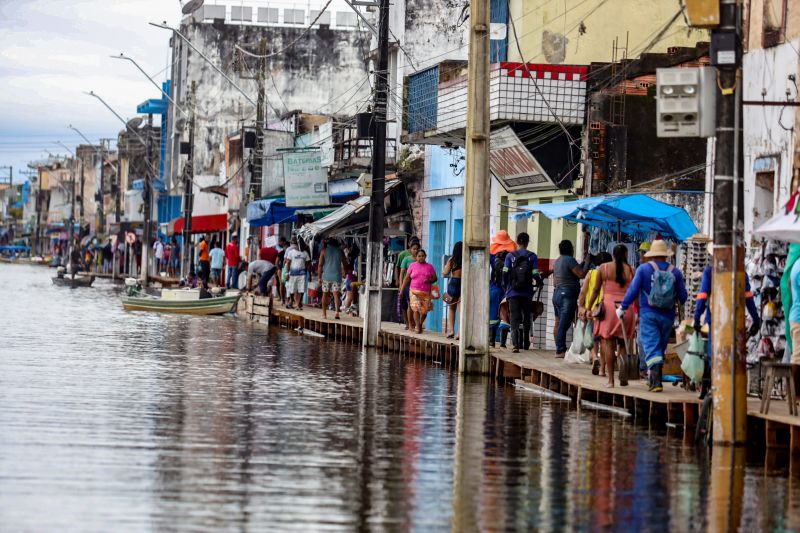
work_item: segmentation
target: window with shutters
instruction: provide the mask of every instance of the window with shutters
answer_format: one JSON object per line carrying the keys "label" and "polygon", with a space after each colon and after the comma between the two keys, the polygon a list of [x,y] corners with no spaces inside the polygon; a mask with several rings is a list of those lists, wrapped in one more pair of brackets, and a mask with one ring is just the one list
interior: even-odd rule
{"label": "window with shutters", "polygon": [[763,20],[762,29],[762,44],[764,48],[775,46],[784,42],[785,38],[786,20],[787,0],[764,0]]}

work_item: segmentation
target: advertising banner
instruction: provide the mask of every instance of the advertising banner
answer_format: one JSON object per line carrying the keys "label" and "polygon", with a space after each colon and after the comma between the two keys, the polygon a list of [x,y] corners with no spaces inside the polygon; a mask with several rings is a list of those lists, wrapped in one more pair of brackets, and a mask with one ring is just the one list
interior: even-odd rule
{"label": "advertising banner", "polygon": [[511,127],[507,126],[492,132],[490,144],[490,170],[508,192],[512,193],[542,190],[555,190],[556,186],[535,158],[519,139]]}
{"label": "advertising banner", "polygon": [[282,152],[286,207],[326,206],[330,204],[327,169],[322,166],[322,156],[320,150],[298,150]]}

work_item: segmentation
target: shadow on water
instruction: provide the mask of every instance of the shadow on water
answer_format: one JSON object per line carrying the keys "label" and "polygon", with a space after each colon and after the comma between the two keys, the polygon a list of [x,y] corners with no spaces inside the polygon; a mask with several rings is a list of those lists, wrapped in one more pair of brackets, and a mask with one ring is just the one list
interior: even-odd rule
{"label": "shadow on water", "polygon": [[46,268],[0,265],[0,292],[5,298],[0,329],[0,530],[161,531],[389,530],[654,531],[779,531],[800,529],[800,465],[788,455],[717,448],[709,457],[672,430],[642,426],[607,412],[581,410],[478,378],[463,378],[431,364],[372,352],[230,318],[207,318],[123,312],[115,285],[99,279],[91,290],[53,288]]}

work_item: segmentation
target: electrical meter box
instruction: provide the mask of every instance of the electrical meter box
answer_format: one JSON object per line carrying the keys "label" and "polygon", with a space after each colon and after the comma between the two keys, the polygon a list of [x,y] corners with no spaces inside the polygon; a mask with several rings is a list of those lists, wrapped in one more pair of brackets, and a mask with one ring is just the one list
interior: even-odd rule
{"label": "electrical meter box", "polygon": [[715,136],[716,112],[716,69],[712,67],[686,68],[673,68],[657,69],[657,137],[711,137]]}

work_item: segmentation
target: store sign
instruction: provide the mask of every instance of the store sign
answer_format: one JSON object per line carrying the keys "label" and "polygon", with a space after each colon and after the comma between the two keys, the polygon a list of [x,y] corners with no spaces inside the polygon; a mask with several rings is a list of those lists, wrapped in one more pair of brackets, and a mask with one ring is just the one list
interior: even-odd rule
{"label": "store sign", "polygon": [[320,150],[297,150],[282,153],[286,207],[326,206],[330,204],[327,169],[322,164],[322,156]]}
{"label": "store sign", "polygon": [[491,133],[490,148],[490,171],[509,193],[515,193],[556,189],[557,187],[534,157],[519,139],[511,127],[507,126]]}

